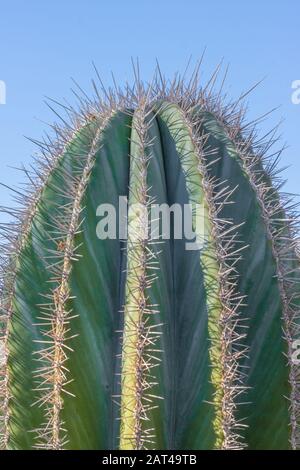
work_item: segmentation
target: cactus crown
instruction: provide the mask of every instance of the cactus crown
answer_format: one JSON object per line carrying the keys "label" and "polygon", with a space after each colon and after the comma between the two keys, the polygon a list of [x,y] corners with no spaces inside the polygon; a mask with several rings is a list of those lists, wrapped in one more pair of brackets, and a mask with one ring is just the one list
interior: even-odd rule
{"label": "cactus crown", "polygon": [[[299,337],[299,262],[296,251],[298,228],[297,208],[292,198],[282,192],[277,162],[282,150],[275,151],[276,133],[269,133],[263,138],[257,137],[259,120],[250,124],[245,121],[244,94],[238,101],[224,104],[223,90],[214,91],[218,69],[204,87],[199,86],[199,65],[188,79],[177,75],[171,83],[165,80],[158,66],[151,84],[143,84],[136,65],[133,87],[105,89],[98,74],[100,86],[93,82],[95,97],[90,100],[84,92],[79,95],[80,111],[61,105],[68,118],[52,126],[55,137],[36,142],[41,151],[30,170],[24,170],[29,180],[26,189],[15,193],[19,209],[2,209],[15,219],[12,223],[2,225],[1,284],[1,311],[3,360],[1,371],[1,444],[4,449],[144,449],[186,449],[299,448],[299,371],[294,358],[294,343]],[[169,218],[169,237],[155,237],[148,218],[154,204],[174,209],[192,206],[191,221],[198,247],[188,250],[188,236],[177,237],[174,219]],[[126,226],[127,238],[99,239],[96,228],[99,204],[111,204],[119,217],[118,197],[126,195],[128,200],[128,214],[122,226]]]}

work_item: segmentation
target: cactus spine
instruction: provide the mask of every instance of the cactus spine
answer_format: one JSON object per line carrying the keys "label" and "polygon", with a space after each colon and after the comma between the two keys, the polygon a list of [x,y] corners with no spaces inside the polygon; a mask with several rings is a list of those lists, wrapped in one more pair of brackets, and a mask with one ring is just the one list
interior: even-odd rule
{"label": "cactus spine", "polygon": [[[146,88],[137,77],[133,88],[127,87],[125,93],[105,92],[102,99],[98,90],[94,102],[82,97],[82,112],[66,108],[73,121],[61,128],[55,124],[56,142],[46,140],[39,143],[43,155],[29,179],[29,191],[19,210],[13,211],[18,223],[3,227],[1,303],[4,353],[1,375],[1,442],[4,449],[232,449],[299,448],[299,370],[293,359],[293,341],[299,338],[299,261],[296,255],[297,217],[295,205],[288,195],[281,194],[275,163],[278,153],[269,151],[276,138],[257,140],[255,127],[243,123],[242,101],[224,107],[221,96],[198,86],[198,71],[194,73],[189,84],[178,78],[168,85],[158,71],[153,83]],[[149,221],[154,204],[174,208],[193,207],[191,220],[198,245],[193,251],[186,250],[188,236],[177,237],[175,223],[170,218],[170,238],[155,238]],[[128,197],[127,242],[118,237],[99,239],[96,234],[97,209],[100,204],[111,204],[119,217],[119,195]]]}

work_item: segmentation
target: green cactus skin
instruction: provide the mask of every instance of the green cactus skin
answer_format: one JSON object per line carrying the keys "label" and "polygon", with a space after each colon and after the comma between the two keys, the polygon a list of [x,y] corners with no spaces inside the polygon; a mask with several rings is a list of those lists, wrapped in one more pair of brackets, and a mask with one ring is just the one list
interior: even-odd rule
{"label": "green cactus skin", "polygon": [[[105,92],[103,99],[96,88],[96,100],[81,99],[83,109],[79,114],[68,108],[73,121],[61,128],[55,124],[56,141],[41,141],[42,158],[35,165],[35,174],[28,173],[30,191],[24,195],[18,192],[18,198],[27,197],[20,210],[13,211],[18,223],[10,227],[3,225],[1,303],[2,340],[4,354],[1,372],[1,445],[3,449],[253,449],[299,449],[299,368],[293,360],[293,341],[299,339],[300,270],[296,253],[297,217],[294,201],[281,192],[275,161],[281,152],[269,151],[276,138],[257,139],[255,125],[244,124],[242,101],[225,106],[220,95],[198,86],[198,70],[194,73],[189,84],[179,77],[168,85],[158,69],[152,84],[145,88],[137,75],[135,84],[124,93]],[[177,239],[171,222],[171,238],[164,240],[145,237],[152,203],[172,205],[198,204],[204,223],[197,226],[197,213],[193,211],[192,222],[201,248],[190,251],[186,249],[187,238]],[[113,204],[119,217],[119,195],[128,197],[127,239],[98,239],[96,231],[99,204]],[[147,209],[137,211],[137,202]]]}

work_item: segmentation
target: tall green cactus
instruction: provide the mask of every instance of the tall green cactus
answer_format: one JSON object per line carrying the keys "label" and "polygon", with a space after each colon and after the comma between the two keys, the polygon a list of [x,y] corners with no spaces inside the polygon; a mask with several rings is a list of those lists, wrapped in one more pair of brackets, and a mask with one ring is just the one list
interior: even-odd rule
{"label": "tall green cactus", "polygon": [[[7,212],[16,216],[16,223],[3,226],[1,304],[3,362],[1,376],[1,439],[3,449],[276,449],[299,448],[299,372],[294,347],[299,335],[300,272],[296,250],[297,222],[294,203],[289,196],[279,193],[280,186],[275,165],[278,153],[269,150],[276,138],[257,139],[255,127],[244,124],[242,101],[224,107],[221,96],[198,86],[198,72],[188,84],[178,77],[170,84],[158,72],[151,85],[145,87],[139,79],[123,93],[108,91],[91,102],[84,96],[80,114],[66,107],[73,123],[54,127],[57,140],[38,142],[42,154],[29,174],[29,192],[16,194],[22,201],[22,209]],[[159,238],[150,232],[149,222],[153,204],[170,208],[192,206],[192,224],[197,245],[188,250],[189,237],[177,237],[174,217],[169,220],[170,237]],[[120,219],[119,196],[128,197],[128,216],[120,222],[126,225],[127,237],[98,237],[98,206],[109,203]]]}

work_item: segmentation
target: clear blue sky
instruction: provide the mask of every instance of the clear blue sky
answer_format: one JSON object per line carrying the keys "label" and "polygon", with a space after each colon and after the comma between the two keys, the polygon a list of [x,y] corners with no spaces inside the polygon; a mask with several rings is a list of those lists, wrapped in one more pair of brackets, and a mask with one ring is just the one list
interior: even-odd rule
{"label": "clear blue sky", "polygon": [[[291,167],[284,172],[288,182],[285,189],[292,192],[299,192],[300,154],[300,105],[292,104],[292,82],[300,79],[299,40],[300,30],[300,0],[275,1],[267,0],[226,0],[197,1],[193,0],[63,0],[11,0],[0,3],[0,79],[6,83],[6,105],[0,105],[0,181],[13,186],[22,181],[22,174],[8,166],[20,166],[21,162],[28,164],[35,147],[22,136],[40,138],[46,126],[38,120],[51,122],[54,118],[43,102],[45,95],[60,100],[66,98],[72,100],[70,77],[74,77],[85,89],[90,89],[90,79],[93,75],[92,60],[96,63],[105,82],[109,83],[111,69],[120,83],[132,76],[130,57],[139,56],[143,77],[149,80],[157,57],[165,74],[171,76],[176,70],[183,70],[190,55],[195,60],[201,56],[203,49],[207,48],[203,71],[207,77],[222,57],[230,66],[227,84],[230,95],[235,97],[265,76],[263,84],[249,97],[250,118],[260,115],[274,107],[281,105],[269,122],[262,125],[262,131],[279,119],[284,118],[282,127],[283,141],[289,145],[282,163]],[[8,204],[11,199],[7,190],[0,186],[0,205]]]}

